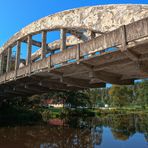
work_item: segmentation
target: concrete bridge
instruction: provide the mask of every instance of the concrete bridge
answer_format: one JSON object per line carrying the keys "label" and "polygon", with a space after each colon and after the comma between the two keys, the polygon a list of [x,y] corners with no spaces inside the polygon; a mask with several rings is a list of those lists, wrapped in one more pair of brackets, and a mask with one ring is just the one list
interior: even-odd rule
{"label": "concrete bridge", "polygon": [[[148,5],[108,5],[104,6],[99,6],[79,8],[58,13],[41,19],[27,26],[17,33],[4,44],[0,49],[0,95],[4,97],[15,96],[27,96],[35,94],[47,92],[50,90],[76,90],[88,88],[93,88],[104,87],[106,83],[124,85],[133,84],[134,80],[148,77]],[[47,41],[53,37],[49,33],[59,31],[59,39],[52,42]],[[23,51],[27,52],[26,58],[22,59],[20,55]],[[42,37],[40,41],[34,39],[39,33]],[[12,51],[16,49],[16,54],[12,57]],[[34,52],[32,51],[35,46],[39,49]],[[26,44],[25,49],[22,45]]]}

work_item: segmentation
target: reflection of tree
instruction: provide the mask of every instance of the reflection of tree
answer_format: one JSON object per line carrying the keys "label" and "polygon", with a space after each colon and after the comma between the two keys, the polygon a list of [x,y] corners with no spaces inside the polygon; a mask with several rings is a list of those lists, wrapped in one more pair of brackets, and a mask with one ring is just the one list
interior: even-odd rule
{"label": "reflection of tree", "polygon": [[144,134],[145,133],[148,133],[148,114],[129,114],[117,115],[113,114],[115,115],[110,115],[102,117],[96,120],[94,123],[94,124],[98,123],[97,124],[106,126],[110,127],[114,138],[117,139],[121,140],[125,140],[130,139],[128,138],[132,136],[137,132],[142,133],[146,136],[145,137],[146,141],[148,137],[147,134]]}
{"label": "reflection of tree", "polygon": [[124,141],[129,139],[130,133],[127,131],[121,131],[123,130],[119,131],[114,129],[112,129],[112,133],[115,139],[122,140]]}
{"label": "reflection of tree", "polygon": [[[87,147],[92,148],[95,146],[100,146],[103,140],[103,126],[107,126],[107,127],[111,128],[111,131],[115,139],[123,140],[123,141],[134,135],[137,132],[141,133],[145,136],[145,140],[148,141],[148,115],[146,114],[129,114],[127,115],[110,115],[98,118],[85,119],[81,117],[77,118],[72,118],[72,116],[69,120],[69,124],[71,124],[71,126],[60,126],[54,127],[42,125],[38,126],[32,126],[16,127],[8,127],[10,128],[2,127],[0,129],[0,147],[13,147],[17,148],[24,147],[29,148],[40,147],[71,148],[85,148]],[[75,125],[76,122],[76,127]]]}
{"label": "reflection of tree", "polygon": [[36,126],[30,127],[32,126],[28,127],[21,127],[1,128],[0,131],[0,147],[13,147],[18,148],[22,147],[31,148],[44,146],[44,147],[63,148],[70,148],[67,146],[75,147],[73,148],[87,147],[92,148],[91,138],[90,140],[91,134],[90,129],[86,128],[84,129],[76,128],[78,129],[66,127],[58,127],[40,126]]}
{"label": "reflection of tree", "polygon": [[145,133],[144,136],[147,143],[148,141],[148,133]]}
{"label": "reflection of tree", "polygon": [[101,145],[102,141],[103,129],[102,127],[97,126],[91,129],[91,136],[93,145]]}
{"label": "reflection of tree", "polygon": [[115,138],[116,139],[122,140],[126,140],[135,133],[135,127],[134,120],[135,122],[134,116],[126,115],[117,115],[119,116],[114,116],[112,122],[113,123],[110,123],[112,130],[113,135]]}

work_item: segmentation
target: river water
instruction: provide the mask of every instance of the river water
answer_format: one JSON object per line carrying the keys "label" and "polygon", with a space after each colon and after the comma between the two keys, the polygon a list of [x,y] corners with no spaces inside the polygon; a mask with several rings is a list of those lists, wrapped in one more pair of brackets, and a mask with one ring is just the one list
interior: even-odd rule
{"label": "river water", "polygon": [[80,118],[75,117],[75,118],[71,117],[63,121],[59,119],[50,120],[48,124],[42,124],[26,126],[18,126],[20,125],[12,126],[6,126],[8,127],[2,126],[0,128],[0,148],[148,148],[148,114],[142,114],[114,115],[107,115],[102,117],[88,118]]}

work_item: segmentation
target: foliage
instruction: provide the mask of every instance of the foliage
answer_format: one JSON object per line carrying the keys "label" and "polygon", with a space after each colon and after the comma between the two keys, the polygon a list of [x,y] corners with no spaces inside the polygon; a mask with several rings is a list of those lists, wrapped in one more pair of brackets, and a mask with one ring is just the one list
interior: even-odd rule
{"label": "foliage", "polygon": [[[113,108],[111,109],[113,110],[107,109],[103,110],[101,109],[97,111],[96,112],[97,115],[107,115],[110,113],[117,114],[121,114],[127,112],[132,112],[139,111],[144,108],[145,110],[148,106],[148,80],[144,80],[139,82],[134,85],[128,86],[123,86],[113,85],[113,86],[109,88],[93,89],[89,89],[81,91],[51,91],[47,93],[40,95],[35,95],[28,98],[14,97],[16,98],[9,98],[2,100],[1,99],[0,111],[0,115],[2,118],[2,115],[7,115],[9,120],[10,116],[10,112],[13,119],[28,120],[41,119],[41,118],[45,121],[49,119],[50,118],[54,118],[58,117],[61,113],[61,111],[56,110],[53,108],[52,110],[48,108],[42,108],[41,104],[47,99],[53,99],[53,103],[62,102],[65,104],[70,104],[72,108],[74,108],[77,110],[73,111],[64,108],[66,115],[78,116],[76,115],[87,115],[92,114],[90,110],[87,109],[89,108],[93,108],[104,107],[106,103],[107,104]],[[116,107],[120,107],[121,110],[117,110],[112,107],[118,108]],[[88,110],[87,114],[86,111],[87,110]],[[85,111],[84,108],[86,109]],[[15,116],[12,115],[17,115]]]}
{"label": "foliage", "polygon": [[142,106],[146,106],[144,105],[148,104],[148,80],[144,80],[146,81],[142,81],[139,85],[137,92],[137,104],[141,104]]}
{"label": "foliage", "polygon": [[129,103],[132,96],[132,92],[129,88],[128,90],[128,87],[124,86],[113,85],[111,89],[110,88],[109,93],[111,97],[112,102],[112,106],[118,106],[120,107],[128,104]]}
{"label": "foliage", "polygon": [[66,92],[62,92],[56,93],[56,98],[61,99],[63,99],[63,102],[66,104],[70,104],[71,106],[76,108],[81,106],[85,107],[83,106],[90,106],[91,103],[89,98],[84,92],[80,91],[64,91]]}

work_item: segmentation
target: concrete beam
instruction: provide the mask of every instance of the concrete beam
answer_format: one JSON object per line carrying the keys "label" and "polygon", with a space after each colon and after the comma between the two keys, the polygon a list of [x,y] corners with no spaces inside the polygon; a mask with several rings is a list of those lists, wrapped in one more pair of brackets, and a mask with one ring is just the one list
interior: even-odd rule
{"label": "concrete beam", "polygon": [[[61,40],[57,40],[55,41],[54,41],[50,43],[47,44],[47,48],[46,53],[47,54],[51,52],[52,53],[55,51],[60,49],[60,46]],[[66,39],[66,47],[70,47],[75,45],[81,42],[82,41],[78,41],[74,36],[68,36]],[[32,61],[34,61],[38,59],[39,58],[40,58],[41,53],[41,49],[38,50],[34,53],[33,53],[31,57]]]}
{"label": "concrete beam", "polygon": [[[38,47],[42,47],[42,43],[38,41],[36,41],[32,39],[31,45],[33,45]],[[28,39],[28,37],[27,38],[27,39],[26,39],[21,42],[28,43]],[[33,36],[31,35],[27,35],[29,36]]]}
{"label": "concrete beam", "polygon": [[128,85],[133,84],[134,81],[132,80],[124,80],[120,79],[123,77],[121,75],[115,74],[108,72],[103,71],[95,72],[93,71],[89,73],[89,77],[92,78],[96,78],[104,82],[113,84],[124,85]]}
{"label": "concrete beam", "polygon": [[26,65],[27,65],[31,64],[31,60],[32,46],[32,36],[30,35],[28,35],[27,40],[27,56]]}
{"label": "concrete beam", "polygon": [[64,29],[60,29],[60,37],[61,41],[60,46],[60,50],[62,51],[66,49],[66,30]]}
{"label": "concrete beam", "polygon": [[139,55],[136,53],[128,49],[127,45],[128,45],[127,39],[127,35],[126,26],[124,25],[120,27],[121,31],[122,39],[122,47],[120,49],[122,53],[123,51],[126,55],[128,57],[133,61],[137,61],[138,60],[140,55]]}
{"label": "concrete beam", "polygon": [[4,55],[2,54],[0,54],[0,75],[4,74],[3,73],[4,60]]}
{"label": "concrete beam", "polygon": [[7,59],[7,63],[6,72],[9,72],[11,67],[11,60],[12,52],[12,48],[10,46],[8,49]]}
{"label": "concrete beam", "polygon": [[47,37],[47,31],[42,31],[42,44],[41,55],[41,59],[44,59],[46,57],[46,53],[47,45],[46,47]]}
{"label": "concrete beam", "polygon": [[80,79],[74,78],[65,78],[61,77],[60,82],[66,84],[68,85],[66,86],[73,86],[81,88],[91,88],[89,87],[93,88],[100,87],[104,87],[105,84],[103,83],[95,83],[93,84],[89,83],[89,80]]}
{"label": "concrete beam", "polygon": [[17,41],[17,48],[16,52],[15,65],[15,79],[17,75],[17,70],[19,69],[20,61],[20,54],[21,46],[21,42],[19,41]]}

